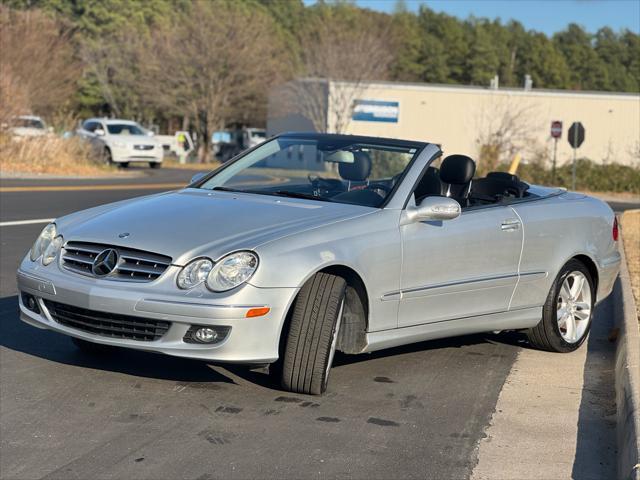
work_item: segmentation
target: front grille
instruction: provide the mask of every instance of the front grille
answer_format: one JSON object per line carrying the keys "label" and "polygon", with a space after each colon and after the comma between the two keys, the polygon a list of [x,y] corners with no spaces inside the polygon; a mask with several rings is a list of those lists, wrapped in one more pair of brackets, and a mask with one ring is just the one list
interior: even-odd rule
{"label": "front grille", "polygon": [[135,145],[134,148],[136,150],[150,150],[154,149],[154,146],[152,145]]}
{"label": "front grille", "polygon": [[85,275],[94,276],[92,269],[93,262],[98,255],[105,250],[112,248],[118,252],[118,262],[114,270],[109,274],[101,278],[141,282],[148,282],[157,279],[171,264],[172,259],[167,256],[126,248],[92,243],[71,241],[65,245],[62,254],[62,266],[68,270]]}
{"label": "front grille", "polygon": [[170,322],[133,316],[96,311],[59,303],[48,300],[43,301],[51,316],[55,321],[65,326],[86,332],[107,337],[127,339],[142,341],[152,341],[157,340],[163,336],[171,326]]}

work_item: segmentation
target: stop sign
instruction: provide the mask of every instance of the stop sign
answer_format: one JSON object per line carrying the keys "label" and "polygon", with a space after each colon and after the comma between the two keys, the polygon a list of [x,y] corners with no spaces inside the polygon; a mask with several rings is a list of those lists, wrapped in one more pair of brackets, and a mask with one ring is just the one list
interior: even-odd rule
{"label": "stop sign", "polygon": [[556,138],[560,138],[562,134],[562,122],[560,121],[552,121],[551,126],[551,137]]}
{"label": "stop sign", "polygon": [[569,129],[568,134],[568,140],[572,148],[576,149],[580,147],[584,141],[585,137],[585,129],[581,122],[574,122]]}

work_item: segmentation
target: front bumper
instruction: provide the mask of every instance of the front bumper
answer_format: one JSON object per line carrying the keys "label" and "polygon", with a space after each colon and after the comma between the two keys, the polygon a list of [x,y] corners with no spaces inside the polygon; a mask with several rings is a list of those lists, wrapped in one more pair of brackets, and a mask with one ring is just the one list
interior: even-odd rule
{"label": "front bumper", "polygon": [[[40,313],[28,309],[20,295],[20,318],[28,324],[97,343],[157,352],[177,356],[219,362],[256,364],[275,362],[278,358],[280,335],[288,309],[298,290],[294,288],[258,288],[247,284],[225,294],[214,294],[203,287],[184,292],[175,287],[175,279],[180,267],[172,266],[156,281],[145,283],[137,283],[114,280],[101,280],[66,271],[55,262],[47,267],[25,258],[17,273],[18,288],[21,292],[33,295],[36,299]],[[94,311],[168,321],[172,323],[168,331],[159,339],[152,341],[142,341],[101,336],[58,323],[51,315],[43,299]],[[188,343],[182,339],[192,325],[232,327],[224,341],[212,345]],[[248,309],[268,306],[271,310],[263,317],[245,318]]]}
{"label": "front bumper", "polygon": [[161,146],[152,150],[137,150],[127,147],[114,147],[111,149],[112,157],[112,161],[117,163],[128,162],[154,162],[159,163],[163,161],[164,152]]}

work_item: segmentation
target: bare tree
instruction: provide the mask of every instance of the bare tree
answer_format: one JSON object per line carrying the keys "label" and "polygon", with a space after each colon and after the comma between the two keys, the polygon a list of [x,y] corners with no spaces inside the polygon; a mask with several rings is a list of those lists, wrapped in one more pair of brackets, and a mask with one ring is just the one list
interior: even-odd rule
{"label": "bare tree", "polygon": [[80,63],[75,59],[71,30],[55,19],[38,10],[16,11],[0,5],[0,45],[2,50],[0,56],[0,98],[2,106],[0,115],[7,117],[30,111],[43,115],[49,114],[62,107],[69,101],[77,87],[76,82],[80,74]]}
{"label": "bare tree", "polygon": [[532,125],[535,121],[535,112],[533,106],[510,100],[512,99],[503,100],[491,97],[490,101],[481,110],[476,121],[476,129],[479,133],[476,141],[479,146],[479,170],[485,173],[496,169],[499,163],[510,160],[517,152],[522,153],[526,150],[531,150],[535,148],[535,139],[531,137]]}
{"label": "bare tree", "polygon": [[233,116],[236,105],[246,105],[246,99],[264,95],[272,85],[287,75],[287,62],[283,60],[285,53],[284,46],[277,34],[272,18],[261,9],[251,8],[239,2],[221,1],[212,2],[200,0],[192,3],[188,12],[173,23],[157,29],[153,32],[150,47],[146,52],[145,67],[142,77],[149,90],[146,96],[158,108],[173,112],[185,112],[194,119],[200,140],[199,159],[204,161],[208,155],[208,139],[212,131],[224,127],[228,119]]}
{"label": "bare tree", "polygon": [[299,35],[301,72],[304,78],[288,83],[282,90],[283,108],[288,111],[300,113],[312,122],[317,131],[340,133],[345,131],[351,119],[355,101],[363,92],[370,81],[386,79],[393,58],[391,35],[391,24],[385,18],[366,14],[349,15],[349,5],[340,5],[332,8],[326,8],[307,22]]}

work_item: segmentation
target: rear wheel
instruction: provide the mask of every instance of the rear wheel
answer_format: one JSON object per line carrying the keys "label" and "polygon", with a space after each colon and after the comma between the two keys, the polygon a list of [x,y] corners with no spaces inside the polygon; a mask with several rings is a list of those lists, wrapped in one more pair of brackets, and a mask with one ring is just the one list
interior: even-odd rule
{"label": "rear wheel", "polygon": [[150,168],[155,169],[157,169],[161,167],[161,163],[159,162],[150,162],[149,164]]}
{"label": "rear wheel", "polygon": [[577,260],[571,260],[561,270],[552,286],[543,309],[543,318],[538,325],[527,332],[530,343],[540,349],[564,353],[576,350],[586,339],[590,330],[594,307],[595,292],[593,280],[590,273],[583,263]]}
{"label": "rear wheel", "polygon": [[324,273],[318,273],[304,285],[294,303],[281,366],[281,386],[289,391],[308,394],[321,394],[326,390],[328,379],[336,348],[345,299],[346,283],[343,278]]}
{"label": "rear wheel", "polygon": [[119,165],[122,168],[128,168],[129,166],[129,162],[120,162]]}
{"label": "rear wheel", "polygon": [[79,338],[71,337],[72,342],[75,344],[78,349],[86,353],[93,354],[105,354],[113,351],[114,347],[107,345],[90,342]]}

